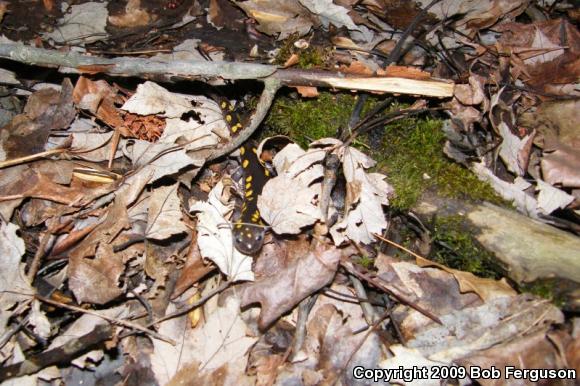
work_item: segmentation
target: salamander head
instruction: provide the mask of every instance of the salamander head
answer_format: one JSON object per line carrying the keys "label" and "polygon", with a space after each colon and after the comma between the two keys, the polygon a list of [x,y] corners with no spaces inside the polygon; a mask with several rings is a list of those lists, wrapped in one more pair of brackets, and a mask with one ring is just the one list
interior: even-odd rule
{"label": "salamander head", "polygon": [[256,253],[261,249],[263,242],[265,233],[264,228],[260,227],[244,225],[239,228],[235,228],[233,232],[234,244],[235,248],[242,253],[248,255],[252,255]]}

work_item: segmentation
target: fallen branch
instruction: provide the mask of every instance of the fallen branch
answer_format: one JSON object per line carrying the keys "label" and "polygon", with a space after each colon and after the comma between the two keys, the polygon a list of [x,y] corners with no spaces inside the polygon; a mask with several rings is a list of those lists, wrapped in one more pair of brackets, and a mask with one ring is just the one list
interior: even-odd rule
{"label": "fallen branch", "polygon": [[361,90],[417,95],[435,97],[449,97],[453,95],[454,83],[435,79],[423,80],[399,77],[353,76],[338,72],[285,69],[281,69],[276,66],[252,63],[217,61],[212,62],[202,61],[169,61],[153,58],[134,58],[128,57],[106,58],[84,55],[73,52],[63,52],[32,47],[19,44],[0,44],[0,57],[22,63],[44,66],[59,67],[59,71],[66,73],[75,73],[94,74],[99,73],[125,77],[134,76],[145,78],[161,79],[170,82],[177,80],[198,80],[205,81],[221,79],[236,80],[247,79],[268,80],[277,80],[281,85],[294,86],[308,86],[338,89]]}
{"label": "fallen branch", "polygon": [[107,324],[97,325],[94,330],[78,338],[72,339],[61,346],[35,355],[21,362],[14,364],[0,367],[0,382],[13,378],[34,374],[41,370],[50,366],[61,364],[69,365],[72,360],[92,350],[96,347],[112,337],[113,329],[111,325]]}

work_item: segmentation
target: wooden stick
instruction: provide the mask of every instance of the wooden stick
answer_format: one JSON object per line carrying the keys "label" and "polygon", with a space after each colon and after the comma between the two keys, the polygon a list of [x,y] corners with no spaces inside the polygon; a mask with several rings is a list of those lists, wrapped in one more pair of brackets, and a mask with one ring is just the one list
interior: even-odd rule
{"label": "wooden stick", "polygon": [[111,59],[85,55],[72,52],[63,52],[32,47],[19,44],[0,44],[0,57],[23,63],[45,66],[57,66],[61,72],[94,74],[99,73],[125,77],[136,76],[144,78],[161,79],[169,82],[184,79],[205,81],[215,79],[227,79],[231,80],[254,79],[263,81],[267,79],[277,80],[281,85],[294,86],[309,86],[339,89],[360,90],[417,95],[433,97],[452,97],[454,88],[453,82],[435,79],[421,80],[398,77],[354,76],[338,72],[307,70],[281,69],[276,66],[252,63],[217,61],[212,62],[200,61],[170,61],[153,58],[143,58],[121,57]]}

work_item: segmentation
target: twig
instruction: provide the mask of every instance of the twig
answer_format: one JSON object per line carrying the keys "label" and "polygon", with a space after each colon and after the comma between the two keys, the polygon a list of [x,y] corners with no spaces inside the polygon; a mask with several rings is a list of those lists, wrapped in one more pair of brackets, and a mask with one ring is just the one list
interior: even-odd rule
{"label": "twig", "polygon": [[402,303],[407,305],[424,315],[436,322],[440,324],[443,324],[439,318],[431,312],[425,309],[419,305],[413,302],[408,299],[403,295],[394,291],[380,281],[361,272],[356,269],[351,263],[345,262],[341,262],[340,265],[348,272],[380,289],[388,293]]}
{"label": "twig", "polygon": [[72,52],[63,52],[32,47],[19,44],[0,44],[0,57],[23,63],[45,66],[58,66],[60,71],[66,73],[84,73],[95,74],[99,73],[117,76],[161,79],[170,82],[177,80],[199,80],[204,81],[216,79],[240,80],[244,79],[267,80],[277,80],[281,85],[294,86],[306,86],[410,94],[437,97],[452,97],[455,83],[442,80],[420,80],[408,78],[350,75],[339,72],[308,70],[280,69],[276,66],[241,62],[209,61],[182,61],[128,57],[106,58],[84,55]]}
{"label": "twig", "polygon": [[82,313],[93,315],[101,318],[111,323],[116,324],[128,328],[137,330],[169,343],[173,345],[177,345],[175,341],[143,326],[135,323],[124,320],[113,318],[102,314],[96,311],[89,310],[55,301],[54,300],[37,295],[33,296],[39,300],[45,303],[53,305],[58,307],[63,308]]}
{"label": "twig", "polygon": [[46,248],[49,241],[52,236],[53,236],[51,232],[47,230],[43,236],[40,242],[37,250],[31,263],[27,275],[28,282],[32,284],[40,266],[42,259],[46,253]]}
{"label": "twig", "polygon": [[[368,300],[361,300],[359,304],[360,304],[363,314],[368,325],[372,325],[377,319],[377,315],[375,310],[371,304]],[[358,298],[363,299],[368,299],[366,291],[361,281],[355,276],[351,274],[349,278],[352,284],[356,294]]]}
{"label": "twig", "polygon": [[314,294],[300,301],[298,311],[298,315],[296,325],[296,330],[293,341],[292,348],[292,356],[295,356],[301,349],[305,339],[306,335],[306,327],[308,316],[318,297],[318,294]]}
{"label": "twig", "polygon": [[159,319],[148,324],[147,327],[150,327],[167,320],[177,317],[181,316],[188,313],[194,309],[202,305],[210,299],[217,294],[222,292],[229,287],[232,283],[228,281],[225,281],[218,287],[209,292],[204,297],[197,301],[185,307],[170,314],[164,316]]}
{"label": "twig", "polygon": [[69,149],[60,148],[56,148],[58,149],[53,149],[46,151],[30,155],[9,160],[1,161],[0,164],[0,169],[5,167],[12,166],[24,163],[56,154],[64,153]]}
{"label": "twig", "polygon": [[386,66],[392,63],[396,63],[399,61],[404,44],[407,39],[421,20],[427,13],[429,9],[441,0],[434,0],[430,3],[418,13],[412,21],[407,27],[401,36],[395,47],[391,52],[388,57],[386,61]]}
{"label": "twig", "polygon": [[0,383],[8,379],[33,374],[49,366],[60,364],[69,364],[74,359],[92,350],[98,345],[111,338],[114,329],[108,324],[102,324],[96,326],[92,331],[78,338],[72,339],[61,346],[41,353],[33,356],[21,362],[0,368]]}

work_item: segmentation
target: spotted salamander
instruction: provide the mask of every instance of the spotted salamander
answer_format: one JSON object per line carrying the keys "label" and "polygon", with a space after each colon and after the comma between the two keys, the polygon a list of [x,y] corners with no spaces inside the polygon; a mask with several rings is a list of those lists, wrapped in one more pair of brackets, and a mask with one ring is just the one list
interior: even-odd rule
{"label": "spotted salamander", "polygon": [[[263,244],[265,232],[264,224],[261,219],[257,204],[257,197],[260,195],[265,184],[270,177],[270,171],[262,165],[257,155],[257,149],[254,143],[247,141],[239,149],[243,174],[243,182],[244,192],[240,216],[234,221],[233,228],[233,238],[235,248],[243,254],[250,255],[257,253],[261,248]],[[231,132],[232,137],[235,137],[243,127],[240,116],[229,102],[222,100],[219,103],[224,115],[225,120]]]}

